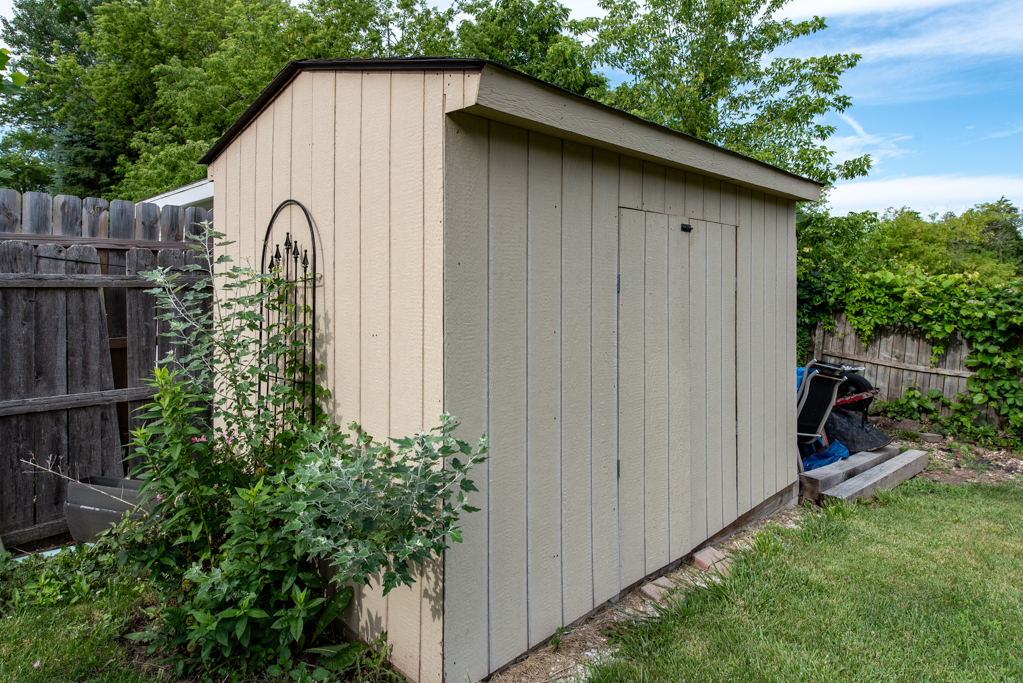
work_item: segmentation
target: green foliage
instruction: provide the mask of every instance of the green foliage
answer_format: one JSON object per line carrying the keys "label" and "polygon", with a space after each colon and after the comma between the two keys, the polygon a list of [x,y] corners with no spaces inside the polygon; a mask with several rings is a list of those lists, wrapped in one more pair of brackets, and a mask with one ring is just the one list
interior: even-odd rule
{"label": "green foliage", "polygon": [[16,94],[26,81],[26,76],[16,71],[6,73],[10,59],[10,52],[5,48],[0,48],[0,95],[7,96]]}
{"label": "green foliage", "polygon": [[[996,408],[1007,437],[1023,437],[1023,285],[1015,259],[1018,252],[1020,212],[1003,198],[995,203],[978,205],[959,216],[950,214],[927,222],[909,210],[889,211],[882,217],[868,212],[837,219],[821,212],[801,212],[797,224],[798,254],[797,321],[802,352],[808,348],[811,330],[817,325],[830,325],[835,314],[842,311],[865,342],[881,328],[904,327],[924,336],[932,343],[933,360],[942,354],[952,337],[959,332],[972,350],[965,364],[978,373],[968,381],[970,405],[990,404]],[[959,433],[986,433],[972,407],[957,407],[954,421]],[[920,405],[893,405],[892,412],[919,412]],[[903,400],[928,402],[929,398],[909,395]],[[924,412],[933,411],[922,403]]]}
{"label": "green foliage", "polygon": [[824,30],[827,24],[819,17],[799,22],[774,18],[788,0],[601,0],[600,5],[608,13],[604,19],[585,22],[595,33],[594,47],[601,62],[630,76],[626,82],[602,97],[610,104],[656,122],[825,183],[865,175],[870,167],[869,155],[837,164],[825,143],[836,129],[819,121],[825,113],[846,111],[852,100],[841,92],[840,77],[860,60],[860,55],[825,55],[806,59],[771,57],[774,52],[798,39]]}
{"label": "green foliage", "polygon": [[52,140],[47,136],[35,133],[27,129],[14,129],[0,138],[0,177],[5,187],[13,188],[22,193],[30,191],[45,191],[54,171],[51,160],[47,156],[47,151],[52,145]]}
{"label": "green foliage", "polygon": [[[149,273],[174,344],[187,343],[190,353],[169,354],[155,372],[156,397],[144,410],[145,425],[136,431],[133,446],[140,464],[143,503],[152,507],[146,520],[125,526],[126,545],[122,558],[136,573],[145,573],[157,596],[148,628],[132,637],[173,660],[176,674],[237,675],[273,669],[320,681],[331,667],[365,664],[370,651],[358,646],[330,646],[330,624],[354,595],[351,584],[366,584],[378,577],[385,591],[414,582],[412,569],[440,555],[448,538],[460,542],[459,516],[475,510],[465,503],[465,492],[476,490],[466,475],[486,455],[485,438],[475,450],[452,435],[458,421],[443,415],[438,429],[381,445],[353,424],[347,434],[320,413],[311,421],[309,408],[326,396],[324,389],[310,385],[302,348],[308,324],[288,321],[305,319],[291,283],[278,273],[261,274],[233,265],[221,256],[212,300],[204,283],[178,284],[179,273],[163,269]],[[309,674],[294,657],[312,647],[326,666]],[[206,251],[185,272],[203,270],[211,255]]]}
{"label": "green foliage", "polygon": [[591,94],[607,87],[607,78],[595,71],[595,61],[591,50],[585,46],[573,35],[568,34],[573,28],[569,18],[569,8],[554,0],[541,0],[535,3],[530,0],[468,0],[459,6],[460,13],[471,17],[461,21],[457,30],[459,56],[494,60],[581,95]]}
{"label": "green foliage", "polygon": [[[845,110],[850,100],[840,93],[839,78],[859,59],[853,54],[800,59],[769,59],[774,50],[825,28],[820,18],[796,23],[771,18],[788,0],[661,0],[641,6],[631,0],[605,0],[606,18],[570,21],[568,8],[556,0],[463,0],[443,10],[420,0],[310,0],[298,6],[284,0],[66,0],[17,0],[13,19],[4,22],[3,38],[19,52],[19,68],[30,76],[24,89],[0,102],[0,113],[7,122],[50,141],[41,154],[49,192],[138,200],[202,177],[203,171],[196,163],[205,149],[224,132],[289,59],[318,58],[453,55],[497,60],[575,93],[587,95],[740,152],[828,182],[865,173],[870,163],[866,157],[835,165],[825,143],[835,130],[818,122],[823,113]],[[613,90],[600,68],[625,70],[630,80]]]}

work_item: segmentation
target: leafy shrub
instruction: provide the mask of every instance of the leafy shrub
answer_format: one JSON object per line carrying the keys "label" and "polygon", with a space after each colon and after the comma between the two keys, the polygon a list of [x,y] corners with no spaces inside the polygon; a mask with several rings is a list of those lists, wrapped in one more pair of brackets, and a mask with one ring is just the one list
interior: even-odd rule
{"label": "leafy shrub", "polygon": [[[151,514],[139,523],[126,525],[122,561],[149,578],[158,596],[149,628],[133,637],[174,660],[175,673],[237,676],[260,670],[291,670],[301,679],[305,668],[294,659],[300,651],[320,655],[326,667],[338,669],[370,660],[372,652],[357,644],[329,644],[329,626],[354,594],[350,584],[366,584],[379,575],[385,592],[415,580],[410,569],[440,554],[448,537],[459,542],[458,517],[475,509],[465,503],[465,492],[476,490],[466,475],[486,454],[485,438],[474,448],[452,436],[458,420],[445,415],[437,429],[380,445],[353,423],[346,432],[314,408],[327,391],[308,382],[311,369],[301,351],[308,325],[293,284],[277,273],[259,274],[220,257],[219,288],[210,293],[203,283],[177,285],[178,274],[165,269],[147,273],[175,340],[186,351],[163,359],[154,380],[158,393],[142,414],[146,424],[133,434],[143,503],[151,505]],[[207,252],[183,270],[202,270],[210,257]],[[319,667],[312,677],[323,679],[329,672]],[[324,579],[327,565],[335,574]]]}

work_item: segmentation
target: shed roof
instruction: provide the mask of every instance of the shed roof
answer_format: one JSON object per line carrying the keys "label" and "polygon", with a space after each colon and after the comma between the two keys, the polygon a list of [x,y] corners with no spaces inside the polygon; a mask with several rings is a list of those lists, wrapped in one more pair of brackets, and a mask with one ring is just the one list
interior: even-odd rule
{"label": "shed roof", "polygon": [[212,163],[247,126],[301,71],[347,70],[354,71],[383,70],[447,71],[458,70],[481,72],[475,97],[468,94],[460,111],[596,146],[639,158],[703,174],[790,199],[816,201],[823,185],[766,163],[641,118],[563,89],[496,62],[486,60],[443,57],[296,60],[288,63],[225,133],[199,161],[204,164]]}

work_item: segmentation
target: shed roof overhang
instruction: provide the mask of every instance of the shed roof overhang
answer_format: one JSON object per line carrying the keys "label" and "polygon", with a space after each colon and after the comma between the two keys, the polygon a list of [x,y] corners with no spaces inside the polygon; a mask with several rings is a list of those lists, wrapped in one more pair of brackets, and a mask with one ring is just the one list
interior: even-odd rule
{"label": "shed roof overhang", "polygon": [[463,108],[455,110],[576,141],[635,157],[716,178],[773,195],[800,201],[818,201],[823,186],[817,182],[570,92],[497,63],[484,60],[449,58],[405,58],[401,59],[329,59],[292,61],[283,69],[199,162],[210,164],[299,72],[323,70],[449,70],[467,70],[481,72],[476,93],[466,93]]}

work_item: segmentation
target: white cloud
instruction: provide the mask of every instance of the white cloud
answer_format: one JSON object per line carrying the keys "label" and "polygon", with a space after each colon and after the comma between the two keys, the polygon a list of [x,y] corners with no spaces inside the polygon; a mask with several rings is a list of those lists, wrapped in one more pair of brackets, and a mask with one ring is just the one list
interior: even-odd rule
{"label": "white cloud", "polygon": [[[996,132],[980,138],[972,142],[979,142],[994,139],[1010,137],[1023,132],[1023,126],[1013,128]],[[973,129],[973,126],[969,127]]]}
{"label": "white cloud", "polygon": [[895,158],[906,154],[911,151],[901,147],[897,143],[913,138],[907,135],[873,134],[867,132],[857,120],[846,114],[839,114],[840,118],[846,122],[854,131],[854,135],[835,135],[827,140],[828,147],[836,152],[834,160],[839,163],[861,156],[866,153],[870,154],[875,164],[887,158]]}
{"label": "white cloud", "polygon": [[871,14],[890,14],[916,12],[934,9],[963,2],[966,0],[794,0],[783,8],[780,16],[795,19],[805,19],[815,16],[833,17],[837,16]]}
{"label": "white cloud", "polygon": [[962,176],[948,174],[855,181],[841,184],[831,191],[829,198],[833,213],[843,215],[850,211],[882,211],[889,207],[909,207],[925,215],[950,211],[959,212],[977,203],[994,201],[1003,196],[1018,204],[1023,198],[1023,177],[1003,175],[981,176]]}

